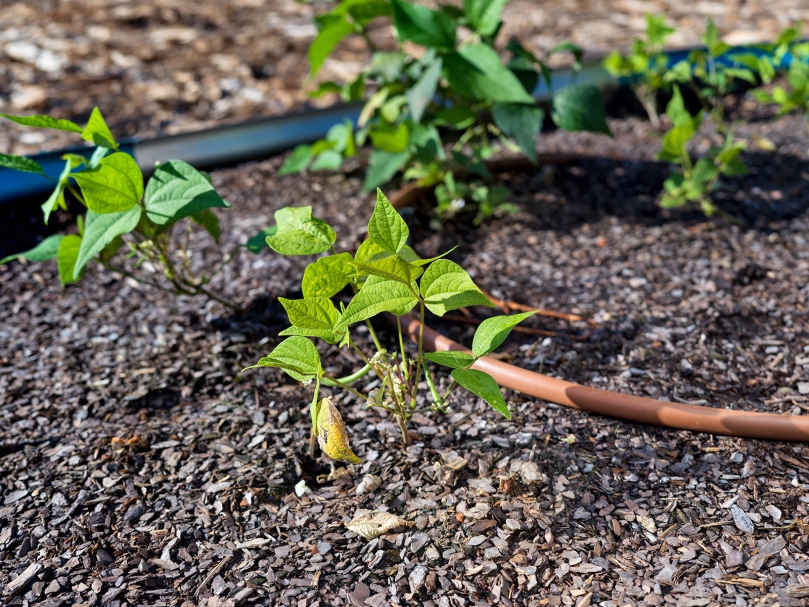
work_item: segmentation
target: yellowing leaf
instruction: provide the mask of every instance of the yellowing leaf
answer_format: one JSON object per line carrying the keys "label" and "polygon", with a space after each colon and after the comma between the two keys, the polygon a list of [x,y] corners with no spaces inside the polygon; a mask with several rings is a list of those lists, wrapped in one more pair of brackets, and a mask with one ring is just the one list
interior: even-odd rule
{"label": "yellowing leaf", "polygon": [[414,523],[387,512],[374,511],[363,515],[355,516],[353,520],[346,524],[347,528],[366,539],[373,539],[394,529],[400,526],[412,527]]}
{"label": "yellowing leaf", "polygon": [[353,452],[348,443],[348,439],[343,421],[338,411],[332,402],[330,396],[321,400],[318,406],[317,425],[317,439],[322,450],[334,460],[355,464],[362,462]]}

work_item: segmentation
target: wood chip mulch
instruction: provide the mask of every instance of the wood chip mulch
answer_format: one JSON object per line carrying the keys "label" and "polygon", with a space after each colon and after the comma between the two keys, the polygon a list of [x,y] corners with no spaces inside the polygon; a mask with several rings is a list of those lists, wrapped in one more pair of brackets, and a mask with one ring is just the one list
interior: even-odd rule
{"label": "wood chip mulch", "polygon": [[[12,606],[424,605],[429,606],[804,605],[809,592],[809,446],[710,436],[627,423],[507,394],[514,420],[506,423],[475,398],[455,397],[449,416],[417,415],[411,425],[417,441],[403,451],[395,422],[345,396],[338,401],[361,465],[347,468],[306,457],[309,393],[272,370],[238,372],[271,349],[285,320],[276,296],[296,296],[304,260],[265,253],[255,256],[244,252],[213,287],[251,307],[245,315],[232,315],[217,304],[171,297],[92,267],[81,284],[60,291],[53,264],[15,263],[0,267],[0,604]],[[434,233],[424,208],[412,214],[416,248],[425,256],[459,243],[454,255],[494,297],[590,317],[598,324],[586,341],[516,335],[505,344],[501,355],[516,364],[589,385],[683,402],[805,415],[809,409],[809,230],[805,129],[798,118],[746,123],[739,133],[765,135],[780,146],[780,154],[746,156],[755,174],[727,183],[716,200],[751,221],[746,230],[686,213],[663,216],[653,202],[667,171],[652,159],[657,141],[637,119],[611,121],[616,138],[556,133],[543,138],[544,147],[596,154],[600,158],[500,175],[514,190],[523,210],[472,230],[461,217]],[[360,238],[373,200],[359,193],[359,174],[274,178],[278,159],[215,172],[214,183],[235,206],[222,217],[222,248],[195,230],[196,261],[209,263],[271,222],[274,208],[308,202],[335,227],[345,248]],[[368,542],[343,526],[359,512],[382,509],[414,523]],[[327,347],[320,351],[329,373],[348,374],[358,361]],[[590,325],[542,317],[525,324],[557,332],[585,330]],[[1,210],[10,227],[24,232],[37,207]],[[430,321],[467,344],[474,328]]]}

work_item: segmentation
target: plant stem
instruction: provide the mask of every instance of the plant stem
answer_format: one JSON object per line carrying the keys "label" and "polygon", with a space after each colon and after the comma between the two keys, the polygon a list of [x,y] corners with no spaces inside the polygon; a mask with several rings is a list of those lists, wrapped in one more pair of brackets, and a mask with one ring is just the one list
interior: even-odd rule
{"label": "plant stem", "polygon": [[419,335],[418,344],[417,363],[416,370],[413,381],[413,391],[411,396],[411,400],[415,400],[416,394],[417,393],[421,370],[423,355],[423,339],[425,319],[425,306],[423,300],[419,300],[419,305],[420,312],[419,321]]}
{"label": "plant stem", "polygon": [[[343,384],[349,384],[354,382],[365,376],[368,372],[372,370],[372,366],[369,363],[353,374],[337,379]],[[324,385],[332,387],[337,386],[337,384],[331,384],[330,380],[323,380],[321,383]]]}
{"label": "plant stem", "polygon": [[406,357],[401,324],[401,318],[397,315],[397,323],[400,351],[401,356],[405,382],[409,382],[409,375],[406,362]]}
{"label": "plant stem", "polygon": [[365,323],[369,331],[375,346],[378,352],[382,351],[381,345],[377,335],[369,319],[365,319]]}
{"label": "plant stem", "polygon": [[399,426],[402,437],[403,445],[406,447],[410,445],[410,441],[408,432],[407,427],[407,423],[403,417],[396,415],[397,421]]}
{"label": "plant stem", "polygon": [[367,396],[354,389],[348,385],[343,383],[338,379],[324,373],[323,378],[333,383],[334,385],[344,389],[352,393],[361,399],[366,400]]}
{"label": "plant stem", "polygon": [[316,450],[317,444],[317,438],[313,429],[310,431],[309,444],[309,455],[311,459],[315,459],[317,454]]}

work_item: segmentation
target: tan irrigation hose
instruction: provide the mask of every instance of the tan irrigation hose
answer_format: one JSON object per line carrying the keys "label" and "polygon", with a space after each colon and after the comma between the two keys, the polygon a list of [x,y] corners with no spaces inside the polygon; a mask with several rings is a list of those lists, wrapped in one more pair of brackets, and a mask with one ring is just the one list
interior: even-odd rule
{"label": "tan irrigation hose", "polygon": [[[669,402],[587,387],[534,372],[484,356],[473,367],[491,375],[501,386],[565,406],[637,422],[688,430],[741,437],[778,440],[809,441],[809,416],[783,415],[723,409]],[[467,352],[471,350],[425,326],[424,335],[424,350],[435,351],[448,350]],[[402,327],[413,341],[418,342],[419,322],[415,317],[403,316]]]}
{"label": "tan irrigation hose", "polygon": [[[788,441],[809,441],[809,416],[786,415],[732,410],[669,402],[592,388],[553,378],[484,356],[473,366],[492,375],[499,385],[561,405],[632,421],[685,430],[749,438]],[[467,348],[425,326],[423,336],[425,349],[431,351],[448,350],[470,352]],[[406,187],[391,198],[392,203],[397,209],[412,203],[425,189]],[[419,320],[408,315],[401,318],[402,327],[414,342],[418,342]],[[550,156],[541,157],[540,162],[567,162],[573,158],[569,155]]]}

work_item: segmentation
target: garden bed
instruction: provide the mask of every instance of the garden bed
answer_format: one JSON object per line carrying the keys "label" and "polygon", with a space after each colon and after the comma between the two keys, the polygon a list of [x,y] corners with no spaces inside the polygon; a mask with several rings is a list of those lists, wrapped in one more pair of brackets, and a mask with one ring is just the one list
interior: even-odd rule
{"label": "garden bed", "polygon": [[[348,470],[307,458],[309,393],[276,370],[238,371],[270,351],[286,321],[276,297],[296,294],[305,259],[280,257],[266,250],[257,256],[243,252],[214,285],[220,293],[250,305],[246,314],[232,314],[217,304],[168,296],[93,267],[81,284],[58,292],[53,264],[0,265],[0,476],[0,594],[24,570],[35,575],[18,595],[1,594],[3,604],[206,605],[501,605],[749,604],[760,601],[799,606],[809,592],[809,449],[802,445],[708,436],[616,421],[508,394],[513,420],[503,422],[479,398],[455,397],[450,415],[417,415],[411,425],[419,439],[402,451],[396,422],[346,397],[340,403],[352,446],[364,463]],[[541,139],[544,150],[580,153],[591,158],[499,175],[514,191],[523,210],[473,229],[460,217],[435,233],[423,203],[411,215],[415,249],[426,257],[460,244],[452,255],[493,296],[593,318],[598,327],[584,340],[513,335],[501,351],[515,364],[580,383],[632,394],[724,407],[804,415],[809,408],[809,349],[806,130],[799,117],[749,122],[738,129],[739,137],[765,136],[780,152],[745,156],[753,175],[729,181],[715,201],[748,220],[748,229],[681,213],[665,216],[654,203],[668,169],[653,159],[659,141],[639,119],[611,121],[614,137],[556,132]],[[235,208],[221,215],[223,246],[195,232],[195,248],[209,263],[271,222],[273,209],[310,203],[335,229],[346,247],[362,237],[373,199],[359,193],[361,174],[275,177],[282,158],[214,172],[214,185]],[[386,509],[415,523],[368,542],[343,527],[360,509]],[[576,336],[588,327],[539,317],[525,326]],[[320,350],[328,374],[346,374],[353,356]],[[3,208],[11,228],[21,233],[39,210]],[[470,343],[470,326],[429,322],[462,343]],[[359,497],[355,490],[367,473],[380,477],[380,487]],[[295,496],[301,480],[311,492]]]}

